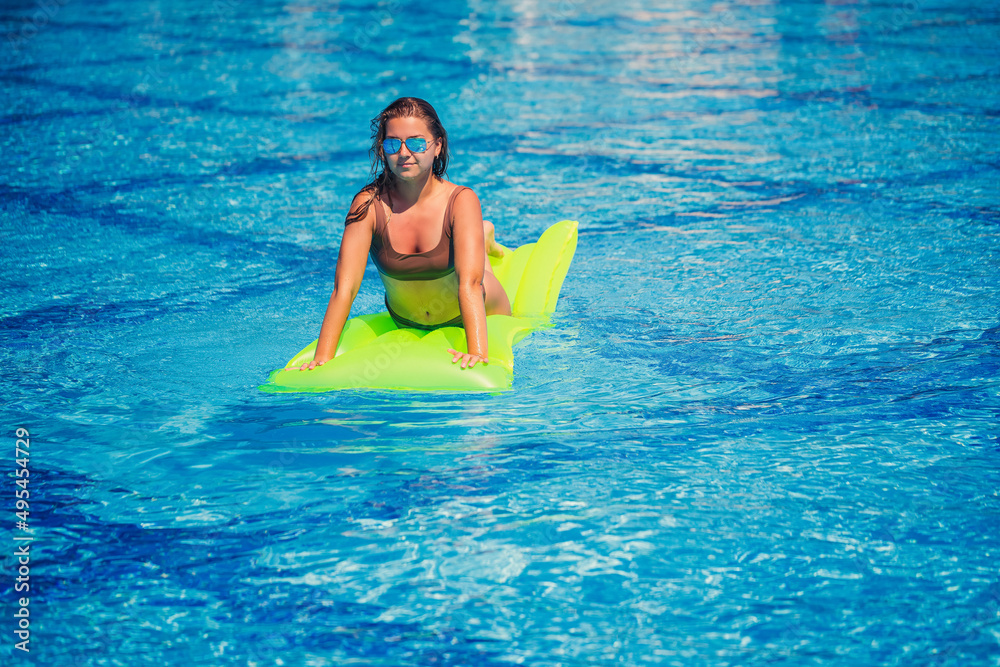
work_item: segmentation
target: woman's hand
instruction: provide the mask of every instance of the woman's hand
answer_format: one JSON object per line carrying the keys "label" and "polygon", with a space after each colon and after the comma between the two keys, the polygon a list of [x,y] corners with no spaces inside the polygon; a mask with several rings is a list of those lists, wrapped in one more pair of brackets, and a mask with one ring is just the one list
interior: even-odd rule
{"label": "woman's hand", "polygon": [[314,359],[313,361],[306,363],[302,364],[299,369],[300,371],[305,370],[311,370],[315,368],[323,365],[326,361],[320,361],[318,362]]}
{"label": "woman's hand", "polygon": [[462,361],[461,368],[471,368],[475,367],[476,363],[481,362],[485,365],[489,363],[488,358],[487,357],[476,354],[463,353],[455,349],[449,348],[447,351],[453,355],[452,363],[456,363],[461,357]]}

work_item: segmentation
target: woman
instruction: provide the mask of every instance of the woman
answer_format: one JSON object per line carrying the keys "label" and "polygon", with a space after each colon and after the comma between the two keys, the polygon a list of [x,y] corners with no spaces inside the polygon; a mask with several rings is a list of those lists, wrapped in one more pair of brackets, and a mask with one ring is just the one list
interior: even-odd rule
{"label": "woman", "polygon": [[511,313],[509,299],[487,260],[487,253],[503,255],[493,239],[493,225],[482,220],[481,204],[473,191],[443,179],[448,161],[448,138],[433,107],[425,101],[411,96],[395,100],[372,121],[373,139],[372,149],[374,178],[354,198],[347,217],[335,274],[335,286],[324,317],[313,361],[299,368],[308,371],[332,359],[362,279],[369,253],[384,283],[386,308],[398,326],[431,330],[442,326],[463,326],[466,333],[468,354],[449,348],[453,363],[461,360],[462,369],[488,362],[486,315]]}

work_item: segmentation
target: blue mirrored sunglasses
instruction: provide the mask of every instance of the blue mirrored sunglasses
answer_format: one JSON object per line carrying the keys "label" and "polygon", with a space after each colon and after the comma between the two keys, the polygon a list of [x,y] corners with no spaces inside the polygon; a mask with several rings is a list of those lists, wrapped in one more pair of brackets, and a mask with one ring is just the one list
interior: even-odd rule
{"label": "blue mirrored sunglasses", "polygon": [[[421,153],[426,152],[428,145],[428,141],[420,137],[412,137],[405,140],[405,144],[411,153]],[[385,138],[382,143],[383,150],[386,155],[392,155],[399,152],[404,142],[397,138]]]}

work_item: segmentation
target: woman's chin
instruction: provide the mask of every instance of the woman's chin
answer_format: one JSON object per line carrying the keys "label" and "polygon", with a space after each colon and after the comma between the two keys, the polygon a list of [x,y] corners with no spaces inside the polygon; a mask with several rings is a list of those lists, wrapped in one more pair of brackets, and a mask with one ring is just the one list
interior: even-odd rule
{"label": "woman's chin", "polygon": [[392,171],[397,179],[397,180],[408,181],[414,181],[419,179],[422,173],[419,169],[413,166],[402,168],[403,169],[398,168]]}

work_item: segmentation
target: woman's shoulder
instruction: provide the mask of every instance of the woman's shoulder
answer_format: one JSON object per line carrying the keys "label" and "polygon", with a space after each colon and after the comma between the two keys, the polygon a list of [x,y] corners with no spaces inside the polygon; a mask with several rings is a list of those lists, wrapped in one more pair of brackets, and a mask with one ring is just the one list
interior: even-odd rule
{"label": "woman's shoulder", "polygon": [[377,191],[377,188],[375,184],[368,184],[356,193],[352,201],[352,209],[358,202],[362,204],[372,199],[375,195]]}
{"label": "woman's shoulder", "polygon": [[355,195],[350,205],[347,217],[347,223],[363,220],[374,220],[376,200],[375,196],[377,188],[373,185],[367,185]]}
{"label": "woman's shoulder", "polygon": [[461,220],[472,220],[477,217],[481,217],[481,204],[479,198],[472,188],[466,186],[456,185],[452,189],[448,196],[448,203],[445,212],[446,217],[452,225]]}
{"label": "woman's shoulder", "polygon": [[442,183],[449,188],[448,193],[448,197],[456,202],[456,203],[461,200],[470,201],[474,200],[478,201],[478,197],[472,188],[468,186],[460,185],[446,181]]}

